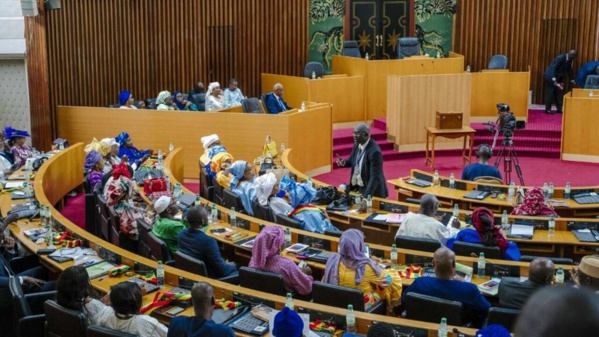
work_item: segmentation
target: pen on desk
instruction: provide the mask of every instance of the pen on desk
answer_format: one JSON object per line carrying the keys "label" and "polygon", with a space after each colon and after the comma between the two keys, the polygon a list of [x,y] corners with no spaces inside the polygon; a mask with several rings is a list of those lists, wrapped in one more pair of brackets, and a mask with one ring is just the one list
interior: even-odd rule
{"label": "pen on desk", "polygon": [[102,278],[98,279],[98,281],[102,281],[107,277],[100,277]]}

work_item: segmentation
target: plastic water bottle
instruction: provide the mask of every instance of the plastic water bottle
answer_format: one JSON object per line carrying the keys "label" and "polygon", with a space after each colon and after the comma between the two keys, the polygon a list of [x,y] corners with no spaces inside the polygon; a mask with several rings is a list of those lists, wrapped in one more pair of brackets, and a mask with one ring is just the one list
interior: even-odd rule
{"label": "plastic water bottle", "polygon": [[548,237],[554,237],[555,233],[555,218],[553,214],[551,214],[548,223]]}
{"label": "plastic water bottle", "polygon": [[312,73],[312,79],[316,79],[316,74],[314,70]]}
{"label": "plastic water bottle", "polygon": [[358,193],[355,197],[355,204],[357,205],[361,205],[362,199],[361,201],[361,197]]}
{"label": "plastic water bottle", "polygon": [[294,301],[291,293],[287,293],[286,296],[285,306],[289,308],[290,310],[294,310]]}
{"label": "plastic water bottle", "polygon": [[593,95],[593,90],[590,90],[589,93],[589,98],[592,98],[594,94]]}
{"label": "plastic water bottle", "polygon": [[309,175],[306,183],[309,187],[313,187],[312,179],[311,176],[310,177]]}
{"label": "plastic water bottle", "polygon": [[569,182],[567,182],[564,191],[564,199],[566,199],[566,200],[570,199],[571,187]]}
{"label": "plastic water bottle", "polygon": [[472,72],[471,71],[470,65],[467,65],[466,72],[468,73]]}
{"label": "plastic water bottle", "polygon": [[439,51],[438,50],[436,58],[441,58],[441,55]]}
{"label": "plastic water bottle", "polygon": [[392,266],[396,266],[397,265],[398,255],[396,244],[392,244],[391,248],[390,257]]}
{"label": "plastic water bottle", "polygon": [[346,332],[351,333],[355,333],[357,332],[356,327],[355,315],[353,307],[354,306],[350,304],[348,307],[346,317]]}
{"label": "plastic water bottle", "polygon": [[514,180],[511,180],[508,191],[508,195],[507,200],[508,202],[512,202],[514,200],[515,190],[515,185]]}
{"label": "plastic water bottle", "polygon": [[160,148],[158,151],[158,170],[162,171],[163,167],[163,160],[164,156],[162,151]]}
{"label": "plastic water bottle", "polygon": [[485,257],[483,252],[481,252],[478,259],[478,265],[477,263],[478,272],[477,274],[479,278],[484,278],[485,276],[486,262]]}
{"label": "plastic water bottle", "polygon": [[502,214],[501,221],[502,227],[503,229],[507,229],[508,225],[508,217],[507,210],[504,210]]}
{"label": "plastic water bottle", "polygon": [[548,199],[553,199],[554,191],[554,187],[553,182],[551,182],[549,183],[548,194]]}
{"label": "plastic water bottle", "polygon": [[549,188],[546,182],[545,184],[544,182],[543,186],[543,190],[544,198],[547,199],[548,197]]}
{"label": "plastic water bottle", "polygon": [[47,247],[49,247],[53,246],[53,236],[52,225],[51,221],[46,220],[46,223],[45,230],[46,228],[45,239]]}
{"label": "plastic water bottle", "polygon": [[366,202],[367,214],[372,214],[373,210],[372,199],[370,195],[368,195],[366,199]]}
{"label": "plastic water bottle", "polygon": [[169,145],[169,153],[173,152],[174,150],[175,149],[173,144],[172,141],[171,141]]}
{"label": "plastic water bottle", "polygon": [[213,203],[211,209],[211,222],[212,224],[216,224],[218,221],[218,211],[215,203]]}
{"label": "plastic water bottle", "polygon": [[301,109],[302,113],[304,111],[306,111],[306,105],[304,101],[302,101],[301,105]]}
{"label": "plastic water bottle", "polygon": [[236,228],[237,224],[236,216],[235,207],[231,207],[230,218],[230,223],[232,228]]}
{"label": "plastic water bottle", "polygon": [[289,227],[286,227],[285,232],[285,240],[286,246],[289,245],[291,245],[292,237],[292,235]]}
{"label": "plastic water bottle", "polygon": [[454,205],[453,212],[453,216],[456,218],[460,217],[459,216],[459,205],[457,203]]}
{"label": "plastic water bottle", "polygon": [[447,337],[448,335],[448,330],[447,319],[444,317],[443,317],[439,326],[438,333],[438,337]]}
{"label": "plastic water bottle", "polygon": [[370,253],[370,249],[369,244],[368,245],[366,242],[365,247],[364,253],[367,258],[370,258],[371,257]]}
{"label": "plastic water bottle", "polygon": [[65,150],[64,149],[64,141],[61,141],[59,144],[59,151]]}
{"label": "plastic water bottle", "polygon": [[181,196],[182,190],[181,184],[180,183],[176,183],[173,193],[173,197],[178,200]]}
{"label": "plastic water bottle", "polygon": [[368,62],[369,58],[369,54],[367,51],[365,55],[365,60],[367,60]]}
{"label": "plastic water bottle", "polygon": [[453,171],[450,175],[449,184],[449,188],[453,190],[455,189],[455,177]]}
{"label": "plastic water bottle", "polygon": [[30,192],[29,184],[26,180],[23,184],[23,191],[26,198],[30,198],[31,197]]}
{"label": "plastic water bottle", "polygon": [[42,204],[40,207],[39,213],[40,211],[40,222],[41,226],[45,228],[48,222],[47,223],[46,211],[44,206]]}
{"label": "plastic water bottle", "polygon": [[162,264],[162,261],[158,261],[158,265],[156,270],[157,286],[160,287],[164,287],[165,284],[164,279],[165,273],[164,268]]}
{"label": "plastic water bottle", "polygon": [[560,266],[556,272],[556,276],[555,281],[556,284],[563,284],[564,282],[564,272],[563,267]]}
{"label": "plastic water bottle", "polygon": [[167,191],[171,191],[171,183],[168,175],[165,175],[165,178],[167,186]]}
{"label": "plastic water bottle", "polygon": [[280,154],[282,155],[286,148],[284,143],[281,143],[280,151],[281,149]]}
{"label": "plastic water bottle", "polygon": [[433,186],[438,186],[440,185],[439,174],[438,170],[436,170],[434,171],[433,182]]}

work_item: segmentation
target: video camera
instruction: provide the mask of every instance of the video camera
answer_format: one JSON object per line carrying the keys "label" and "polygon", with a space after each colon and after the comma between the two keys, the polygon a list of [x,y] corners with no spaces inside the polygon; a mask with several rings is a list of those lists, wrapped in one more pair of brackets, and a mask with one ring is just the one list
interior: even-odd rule
{"label": "video camera", "polygon": [[491,132],[496,132],[496,128],[503,133],[504,142],[508,142],[512,139],[514,131],[516,127],[516,119],[514,115],[510,110],[510,105],[503,103],[498,103],[497,108],[499,116],[495,123],[491,122],[483,123],[488,126],[486,129]]}

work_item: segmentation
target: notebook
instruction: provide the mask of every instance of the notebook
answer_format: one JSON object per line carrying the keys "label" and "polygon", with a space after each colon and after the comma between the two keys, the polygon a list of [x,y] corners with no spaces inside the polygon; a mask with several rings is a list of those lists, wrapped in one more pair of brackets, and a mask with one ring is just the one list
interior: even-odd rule
{"label": "notebook", "polygon": [[525,225],[513,224],[510,228],[510,230],[508,236],[510,238],[517,238],[532,239],[532,238],[534,234],[534,226]]}
{"label": "notebook", "polygon": [[108,274],[108,271],[113,268],[117,266],[112,263],[104,260],[89,266],[85,268],[88,273],[90,279],[92,279],[100,277]]}

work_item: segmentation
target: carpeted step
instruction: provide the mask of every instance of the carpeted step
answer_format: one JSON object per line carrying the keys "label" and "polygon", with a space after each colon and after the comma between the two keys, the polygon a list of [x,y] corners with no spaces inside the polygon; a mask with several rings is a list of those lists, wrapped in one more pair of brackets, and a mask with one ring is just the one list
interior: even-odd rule
{"label": "carpeted step", "polygon": [[386,130],[386,118],[376,118],[373,120],[372,127],[384,130]]}

